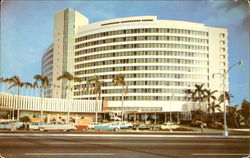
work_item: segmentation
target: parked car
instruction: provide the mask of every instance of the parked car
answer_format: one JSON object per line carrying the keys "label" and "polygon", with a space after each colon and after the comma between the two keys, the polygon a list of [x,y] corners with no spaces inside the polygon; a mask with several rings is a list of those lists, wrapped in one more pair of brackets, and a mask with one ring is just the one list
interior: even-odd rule
{"label": "parked car", "polygon": [[84,130],[88,128],[88,125],[75,124],[76,129],[79,130]]}
{"label": "parked car", "polygon": [[0,129],[8,129],[10,130],[15,129],[13,130],[17,129],[21,129],[23,127],[23,123],[21,122],[19,122],[11,120],[12,121],[8,121],[0,122]]}
{"label": "parked car", "polygon": [[44,124],[40,126],[39,125],[39,130],[41,131],[56,130],[61,130],[65,131],[76,130],[76,127],[72,124],[67,124],[63,122],[49,122],[51,123]]}
{"label": "parked car", "polygon": [[120,129],[121,129],[119,125],[116,124],[118,123],[106,123],[99,125],[95,126],[95,129],[100,130],[105,130],[118,131]]}
{"label": "parked car", "polygon": [[149,130],[150,128],[151,127],[144,125],[146,124],[133,124],[133,128],[132,126],[133,129],[145,130]]}
{"label": "parked car", "polygon": [[119,129],[125,129],[132,128],[133,124],[132,123],[124,122],[111,122],[115,125],[117,125],[121,128]]}
{"label": "parked car", "polygon": [[97,125],[101,125],[101,123],[99,122],[94,122],[88,125],[88,129],[94,129]]}
{"label": "parked car", "polygon": [[197,127],[201,127],[202,124],[204,129],[205,128],[207,127],[207,124],[203,122],[198,120],[195,120],[191,122],[191,126]]}
{"label": "parked car", "polygon": [[160,128],[163,130],[170,129],[174,129],[179,128],[179,126],[174,124],[175,123],[170,122],[162,124]]}
{"label": "parked car", "polygon": [[114,116],[109,119],[112,121],[121,121],[121,118],[116,116]]}
{"label": "parked car", "polygon": [[210,124],[211,128],[222,129],[223,129],[223,124],[219,122],[212,122],[214,123]]}
{"label": "parked car", "polygon": [[39,130],[39,127],[45,123],[41,122],[30,122],[29,125],[29,129],[32,130]]}

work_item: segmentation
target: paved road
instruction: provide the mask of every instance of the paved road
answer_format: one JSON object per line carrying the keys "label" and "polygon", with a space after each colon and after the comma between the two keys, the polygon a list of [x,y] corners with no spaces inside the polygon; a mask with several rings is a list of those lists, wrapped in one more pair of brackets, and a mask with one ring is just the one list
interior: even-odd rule
{"label": "paved road", "polygon": [[40,136],[36,135],[28,135],[20,134],[15,136],[7,135],[0,135],[0,152],[3,157],[8,158],[76,158],[111,158],[109,157],[120,158],[185,158],[192,157],[197,158],[202,157],[206,157],[210,158],[215,157],[224,158],[222,157],[239,158],[245,157],[248,155],[250,147],[250,142],[249,138],[231,137],[228,138],[215,136],[216,137],[192,136],[152,136],[147,135],[141,136],[135,136],[109,135],[74,135],[48,135],[50,134]]}

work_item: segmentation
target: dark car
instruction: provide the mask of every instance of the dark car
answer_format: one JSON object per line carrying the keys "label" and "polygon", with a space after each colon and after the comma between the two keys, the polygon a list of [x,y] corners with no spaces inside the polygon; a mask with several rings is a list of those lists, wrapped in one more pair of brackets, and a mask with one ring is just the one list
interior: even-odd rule
{"label": "dark car", "polygon": [[146,124],[134,124],[132,128],[135,130],[139,129],[140,130],[149,130],[150,128],[151,127],[144,125]]}

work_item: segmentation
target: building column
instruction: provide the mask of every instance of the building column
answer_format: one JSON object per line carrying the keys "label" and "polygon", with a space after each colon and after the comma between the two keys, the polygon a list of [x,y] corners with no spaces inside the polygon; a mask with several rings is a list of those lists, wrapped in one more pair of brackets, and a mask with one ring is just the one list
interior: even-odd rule
{"label": "building column", "polygon": [[179,112],[177,114],[177,124],[179,124],[180,123]]}
{"label": "building column", "polygon": [[56,121],[59,121],[59,114],[57,114],[56,117]]}
{"label": "building column", "polygon": [[167,122],[166,111],[165,113],[165,124]]}
{"label": "building column", "polygon": [[75,123],[78,124],[78,114],[75,114]]}
{"label": "building column", "polygon": [[50,113],[48,113],[47,118],[47,123],[51,122],[50,121]]}
{"label": "building column", "polygon": [[155,115],[155,119],[154,124],[156,124],[156,112]]}
{"label": "building column", "polygon": [[136,113],[134,113],[134,123],[136,120]]}

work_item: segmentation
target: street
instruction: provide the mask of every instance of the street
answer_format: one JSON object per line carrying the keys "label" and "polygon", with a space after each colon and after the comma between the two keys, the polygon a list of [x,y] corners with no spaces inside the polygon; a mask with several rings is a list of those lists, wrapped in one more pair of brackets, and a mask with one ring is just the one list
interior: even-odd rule
{"label": "street", "polygon": [[47,157],[60,158],[90,157],[97,158],[113,157],[130,158],[167,158],[192,157],[196,158],[203,157],[221,157],[219,158],[227,157],[238,158],[246,157],[249,153],[249,137],[229,137],[213,136],[209,137],[203,136],[168,136],[146,135],[96,135],[92,134],[88,135],[58,134],[39,134],[35,135],[27,134],[21,134],[17,135],[0,135],[0,153],[3,158],[43,158]]}

